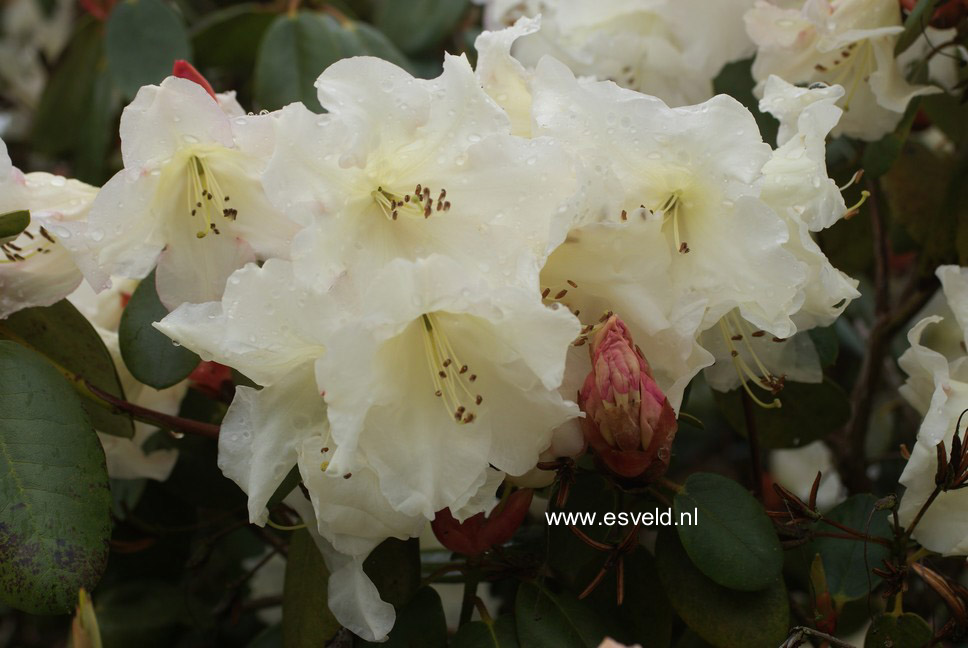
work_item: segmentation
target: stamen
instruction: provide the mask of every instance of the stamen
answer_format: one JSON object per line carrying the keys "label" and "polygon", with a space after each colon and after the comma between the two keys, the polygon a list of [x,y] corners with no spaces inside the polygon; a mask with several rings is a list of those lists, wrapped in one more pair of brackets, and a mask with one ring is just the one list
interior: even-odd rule
{"label": "stamen", "polygon": [[219,236],[220,232],[217,222],[219,215],[230,221],[235,221],[238,216],[238,210],[227,206],[219,207],[229,201],[229,197],[224,195],[216,177],[202,156],[194,155],[188,160],[187,167],[189,178],[189,182],[187,194],[189,214],[193,217],[201,213],[203,222],[196,232],[197,238],[203,238],[210,232]]}
{"label": "stamen", "polygon": [[[753,348],[747,336],[740,333],[733,333],[730,328],[729,320],[731,316],[740,329],[744,328],[744,323],[742,319],[733,313],[729,313],[719,321],[719,327],[744,390],[757,405],[766,409],[783,407],[779,398],[774,398],[771,402],[767,403],[757,397],[749,385],[750,381],[764,389],[769,390],[774,396],[782,390],[784,381],[782,377],[777,377],[765,367]],[[737,337],[744,343],[758,370],[759,374],[751,369],[734,345],[734,341],[738,341]]]}
{"label": "stamen", "polygon": [[400,195],[381,186],[371,193],[375,203],[380,207],[386,217],[391,221],[396,221],[403,216],[428,218],[436,213],[450,211],[451,202],[444,200],[447,194],[446,189],[441,189],[436,200],[432,199],[430,188],[417,184],[411,193]]}
{"label": "stamen", "polygon": [[676,250],[681,254],[686,254],[691,252],[687,242],[682,239],[679,212],[681,202],[679,193],[677,192],[672,194],[657,208],[651,212],[660,212],[663,216],[663,220],[671,218],[673,227],[673,234]]}
{"label": "stamen", "polygon": [[[476,413],[469,410],[470,404],[480,405],[483,401],[481,394],[471,392],[468,385],[477,379],[477,374],[470,374],[465,380],[464,376],[469,372],[469,366],[457,360],[457,353],[442,329],[434,314],[422,314],[425,353],[428,365],[431,371],[435,397],[441,398],[445,407],[455,421],[462,424],[472,422],[476,417]],[[452,366],[458,366],[458,371],[443,371]]]}
{"label": "stamen", "polygon": [[3,259],[0,259],[0,265],[4,264],[24,262],[37,255],[49,254],[51,250],[47,243],[56,244],[56,239],[41,225],[36,232],[45,240],[38,242],[37,235],[27,230],[20,232],[26,240],[22,240],[18,237],[10,241],[0,244],[0,250],[3,254]]}
{"label": "stamen", "polygon": [[859,212],[859,208],[863,205],[870,196],[870,192],[867,190],[863,190],[861,193],[861,198],[852,206],[847,208],[847,210],[844,216],[844,219],[847,220],[855,216]]}

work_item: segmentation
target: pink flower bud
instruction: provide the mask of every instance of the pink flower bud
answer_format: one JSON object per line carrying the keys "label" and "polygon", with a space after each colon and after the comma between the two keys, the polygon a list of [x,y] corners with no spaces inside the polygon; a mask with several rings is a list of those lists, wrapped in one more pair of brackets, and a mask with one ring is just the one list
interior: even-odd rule
{"label": "pink flower bud", "polygon": [[613,314],[595,334],[590,345],[592,368],[579,394],[579,404],[586,415],[583,421],[583,431],[589,444],[606,467],[619,476],[647,481],[662,475],[668,467],[672,443],[677,430],[675,412],[655,381],[648,363],[632,339],[627,326]]}

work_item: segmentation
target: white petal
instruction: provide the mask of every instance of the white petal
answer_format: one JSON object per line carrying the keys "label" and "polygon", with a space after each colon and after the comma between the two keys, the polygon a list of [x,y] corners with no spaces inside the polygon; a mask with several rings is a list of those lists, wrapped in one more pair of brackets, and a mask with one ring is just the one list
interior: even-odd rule
{"label": "white petal", "polygon": [[270,259],[260,268],[252,263],[229,277],[221,303],[183,304],[156,325],[158,329],[208,360],[213,360],[235,368],[259,384],[270,385],[290,374],[296,367],[323,354],[324,350],[321,339],[335,313],[329,300],[307,289],[294,279],[290,262]]}

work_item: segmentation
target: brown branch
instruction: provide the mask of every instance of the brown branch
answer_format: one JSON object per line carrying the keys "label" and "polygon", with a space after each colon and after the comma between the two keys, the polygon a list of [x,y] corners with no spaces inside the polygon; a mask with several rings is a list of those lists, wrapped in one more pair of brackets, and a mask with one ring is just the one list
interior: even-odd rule
{"label": "brown branch", "polygon": [[100,389],[85,379],[84,386],[95,396],[121,411],[130,414],[137,420],[176,432],[190,434],[215,439],[219,436],[220,426],[175,416],[165,414],[128,402]]}

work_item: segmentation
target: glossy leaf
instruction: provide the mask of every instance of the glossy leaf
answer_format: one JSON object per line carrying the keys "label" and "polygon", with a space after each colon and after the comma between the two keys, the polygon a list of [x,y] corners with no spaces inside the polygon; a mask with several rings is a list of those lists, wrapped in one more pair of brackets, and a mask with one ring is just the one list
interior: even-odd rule
{"label": "glossy leaf", "polygon": [[469,7],[469,0],[414,0],[407,2],[396,0],[377,0],[374,7],[373,24],[405,53],[412,54],[427,50],[442,42],[453,29]]}
{"label": "glossy leaf", "polygon": [[867,631],[864,644],[865,648],[920,648],[929,645],[934,635],[932,628],[924,619],[914,613],[907,613],[897,616],[883,614],[874,619]]}
{"label": "glossy leaf", "polygon": [[255,99],[263,109],[274,110],[294,102],[302,102],[311,109],[318,112],[322,110],[318,101],[314,84],[319,75],[330,65],[343,56],[339,25],[329,16],[302,10],[294,15],[279,15],[266,32],[259,47],[254,69]]}
{"label": "glossy leaf", "polygon": [[789,622],[789,609],[786,588],[782,580],[778,579],[769,588],[756,592],[742,592],[722,587],[707,577],[694,565],[672,529],[663,529],[659,534],[655,552],[660,580],[670,601],[678,614],[695,633],[717,648],[749,648],[753,646],[779,646],[785,639]]}
{"label": "glossy leaf", "polygon": [[68,381],[38,354],[10,341],[0,341],[0,532],[0,601],[30,613],[67,613],[74,608],[79,588],[94,589],[105,567],[111,530],[110,511],[111,503],[103,451],[79,398]]}
{"label": "glossy leaf", "polygon": [[596,648],[607,634],[607,628],[588,606],[566,594],[554,594],[532,583],[522,583],[519,587],[515,601],[515,614],[518,638],[522,646],[530,648],[564,648],[581,647]]}
{"label": "glossy leaf", "polygon": [[[0,339],[10,339],[28,346],[69,372],[81,377],[100,389],[123,400],[125,396],[112,358],[99,335],[85,317],[68,300],[63,300],[49,307],[38,307],[21,310],[0,323]],[[107,408],[85,397],[81,402],[96,430],[108,434],[131,438],[135,432],[130,415]]]}
{"label": "glossy leaf", "polygon": [[105,49],[110,70],[116,83],[126,97],[132,98],[142,86],[159,83],[170,74],[175,60],[191,58],[191,49],[187,33],[181,18],[166,4],[160,0],[124,0],[114,7],[107,21],[105,37]]}
{"label": "glossy leaf", "polygon": [[176,344],[151,325],[163,318],[169,313],[157,296],[153,271],[137,287],[123,313],[119,328],[119,341],[122,357],[127,368],[136,379],[156,389],[162,389],[175,385],[189,375],[201,361],[196,354]]}
{"label": "glossy leaf", "polygon": [[[783,407],[776,409],[753,408],[753,415],[761,446],[767,448],[794,448],[803,446],[826,436],[846,423],[850,413],[847,395],[837,384],[825,379],[822,383],[803,383],[787,382],[779,396]],[[741,388],[726,393],[714,392],[714,396],[721,412],[732,427],[741,435],[746,436],[746,422],[743,409]]]}
{"label": "glossy leaf", "polygon": [[10,212],[0,215],[0,240],[17,237],[30,223],[30,213],[26,210],[19,210]]}
{"label": "glossy leaf", "polygon": [[710,473],[697,473],[690,476],[681,491],[674,496],[675,520],[682,520],[684,513],[697,514],[693,524],[681,524],[676,527],[681,541],[693,563],[707,576],[720,585],[736,590],[757,591],[771,586],[779,578],[783,563],[783,553],[774,529],[761,504],[744,488],[731,479]]}
{"label": "glossy leaf", "polygon": [[[839,603],[867,596],[868,592],[880,582],[880,578],[872,573],[872,569],[881,567],[883,560],[889,556],[889,549],[881,544],[835,538],[817,537],[809,546],[808,555],[820,554],[829,590],[834,600]],[[867,494],[851,496],[824,516],[829,519],[872,536],[891,538],[891,533],[887,511],[874,512],[875,496]],[[814,526],[817,531],[840,533],[837,529],[820,522]]]}
{"label": "glossy leaf", "polygon": [[282,624],[283,646],[287,648],[314,648],[327,643],[341,627],[328,608],[328,582],[329,574],[322,556],[308,531],[301,529],[292,534],[287,558],[283,598],[283,619]]}
{"label": "glossy leaf", "polygon": [[255,45],[259,43],[278,14],[265,5],[250,3],[239,3],[230,5],[208,14],[200,21],[192,25],[191,36],[196,62],[200,69],[206,66],[243,68],[247,76],[255,61],[257,49]]}

